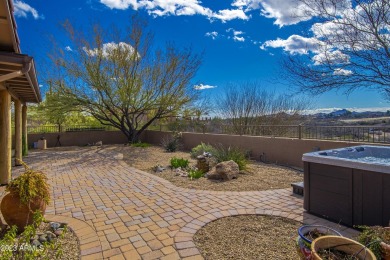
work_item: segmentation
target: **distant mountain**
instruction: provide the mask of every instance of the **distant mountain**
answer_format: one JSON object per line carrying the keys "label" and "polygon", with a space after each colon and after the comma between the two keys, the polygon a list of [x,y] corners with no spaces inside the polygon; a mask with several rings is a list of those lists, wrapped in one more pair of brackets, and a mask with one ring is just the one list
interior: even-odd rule
{"label": "distant mountain", "polygon": [[345,109],[339,109],[341,110],[336,110],[329,113],[320,113],[314,114],[315,119],[316,118],[372,118],[379,117],[390,116],[390,111],[385,112],[375,111],[368,111],[360,112],[352,111]]}

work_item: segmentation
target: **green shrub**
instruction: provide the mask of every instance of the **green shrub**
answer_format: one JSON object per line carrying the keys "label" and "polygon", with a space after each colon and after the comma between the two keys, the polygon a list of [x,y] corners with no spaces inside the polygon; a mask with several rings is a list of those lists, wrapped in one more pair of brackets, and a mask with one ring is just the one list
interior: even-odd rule
{"label": "green shrub", "polygon": [[195,159],[197,156],[202,155],[206,152],[207,153],[211,153],[209,154],[214,155],[216,153],[216,149],[212,146],[208,144],[204,144],[202,141],[201,144],[196,146],[197,147],[192,148],[191,153],[190,151],[191,157]]}
{"label": "green shrub", "polygon": [[139,143],[135,143],[131,144],[131,146],[136,147],[146,148],[151,146],[152,145],[148,143],[138,142]]}
{"label": "green shrub", "polygon": [[230,147],[226,148],[221,145],[216,148],[216,152],[214,156],[216,158],[217,162],[220,162],[232,160],[238,164],[240,170],[242,170],[246,169],[247,161],[246,157],[245,152],[244,152],[238,148],[234,147]]}
{"label": "green shrub", "polygon": [[176,169],[177,168],[181,167],[183,169],[187,168],[189,164],[189,161],[183,158],[179,158],[173,157],[170,161],[170,165],[171,167]]}
{"label": "green shrub", "polygon": [[204,176],[204,172],[202,170],[194,169],[190,169],[188,172],[188,177],[190,177],[190,179],[198,179]]}

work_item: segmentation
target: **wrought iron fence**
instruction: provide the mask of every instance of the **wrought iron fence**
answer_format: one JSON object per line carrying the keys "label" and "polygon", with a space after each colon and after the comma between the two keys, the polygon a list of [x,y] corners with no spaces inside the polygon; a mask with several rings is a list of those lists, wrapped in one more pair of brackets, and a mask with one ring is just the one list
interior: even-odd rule
{"label": "wrought iron fence", "polygon": [[[176,122],[169,124],[156,124],[149,127],[148,130],[163,131],[169,131],[219,134],[242,135],[258,136],[279,137],[303,139],[311,139],[328,140],[358,142],[383,143],[390,143],[390,126],[324,126],[302,125],[245,125],[222,124],[211,121],[194,121],[184,122]],[[100,126],[78,125],[68,126],[46,125],[44,126],[28,126],[28,133],[50,133],[69,132],[92,131],[120,131],[112,126]]]}
{"label": "wrought iron fence", "polygon": [[91,131],[119,131],[118,129],[111,126],[101,126],[81,125],[64,126],[54,125],[44,125],[42,126],[28,126],[28,133],[53,133],[70,132]]}
{"label": "wrought iron fence", "polygon": [[212,122],[201,122],[197,123],[191,122],[183,122],[165,125],[155,126],[153,130],[168,131],[193,132],[198,133],[230,134],[237,135],[263,136],[292,138],[303,139],[312,139],[329,140],[342,141],[359,142],[382,143],[390,143],[390,126],[324,126],[302,125],[245,125],[219,124],[214,124]]}

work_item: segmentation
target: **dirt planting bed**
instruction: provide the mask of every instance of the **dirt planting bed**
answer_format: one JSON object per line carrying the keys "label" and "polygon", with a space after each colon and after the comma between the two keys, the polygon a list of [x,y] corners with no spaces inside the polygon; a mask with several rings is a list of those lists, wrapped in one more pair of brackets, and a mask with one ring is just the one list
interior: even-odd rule
{"label": "dirt planting bed", "polygon": [[[141,170],[143,170],[165,179],[180,187],[194,189],[220,191],[254,191],[285,188],[289,188],[291,183],[304,180],[301,172],[288,168],[275,165],[261,163],[254,161],[250,161],[245,171],[240,172],[238,178],[230,181],[223,181],[209,180],[203,177],[199,179],[192,179],[185,177],[177,176],[174,171],[169,168],[170,159],[173,157],[188,159],[191,165],[196,165],[196,160],[190,158],[190,152],[180,151],[172,153],[167,152],[161,147],[155,146],[143,148],[128,146],[119,147],[119,151],[123,154],[123,158],[129,165]],[[152,168],[157,165],[161,165],[166,169],[161,173],[156,173]]]}

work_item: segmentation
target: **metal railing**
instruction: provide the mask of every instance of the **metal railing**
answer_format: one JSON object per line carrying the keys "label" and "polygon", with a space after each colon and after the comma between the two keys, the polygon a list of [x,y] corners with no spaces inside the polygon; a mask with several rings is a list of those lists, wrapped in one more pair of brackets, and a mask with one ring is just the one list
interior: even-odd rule
{"label": "metal railing", "polygon": [[119,131],[118,129],[111,126],[101,126],[81,125],[64,126],[54,125],[44,125],[42,126],[28,126],[28,133],[34,133],[38,134],[51,133],[71,132],[92,131]]}
{"label": "metal railing", "polygon": [[[325,126],[303,125],[238,125],[213,123],[212,121],[206,122],[202,121],[196,122],[183,122],[171,124],[156,124],[149,127],[148,130],[161,131],[169,131],[184,132],[203,133],[241,135],[277,137],[304,139],[313,139],[358,142],[381,143],[390,143],[390,126]],[[92,131],[119,131],[119,129],[109,126],[101,126],[79,125],[68,126],[48,125],[43,126],[28,126],[28,133],[52,133],[69,132]]]}
{"label": "metal railing", "polygon": [[378,143],[390,143],[390,126],[324,126],[302,125],[241,125],[223,124],[201,123],[194,124],[193,122],[187,123],[155,126],[153,130],[204,133],[225,134],[257,136],[280,137],[290,138],[305,139],[333,140],[338,141],[363,142]]}

